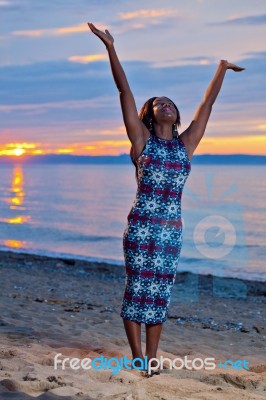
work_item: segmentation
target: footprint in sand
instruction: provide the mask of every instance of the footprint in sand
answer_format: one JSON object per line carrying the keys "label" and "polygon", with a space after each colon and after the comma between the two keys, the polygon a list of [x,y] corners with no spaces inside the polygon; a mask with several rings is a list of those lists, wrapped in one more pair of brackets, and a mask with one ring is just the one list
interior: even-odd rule
{"label": "footprint in sand", "polygon": [[18,355],[18,353],[14,348],[14,350],[12,349],[10,350],[1,350],[1,358],[5,359],[9,359]]}
{"label": "footprint in sand", "polygon": [[266,372],[266,365],[258,365],[256,366],[250,367],[250,370],[251,372],[260,373]]}
{"label": "footprint in sand", "polygon": [[1,386],[8,390],[8,391],[15,392],[29,393],[44,392],[65,386],[73,386],[73,383],[67,383],[63,381],[61,377],[49,376],[46,381],[40,380],[30,380],[23,382],[19,382],[12,379],[5,379],[1,381]]}

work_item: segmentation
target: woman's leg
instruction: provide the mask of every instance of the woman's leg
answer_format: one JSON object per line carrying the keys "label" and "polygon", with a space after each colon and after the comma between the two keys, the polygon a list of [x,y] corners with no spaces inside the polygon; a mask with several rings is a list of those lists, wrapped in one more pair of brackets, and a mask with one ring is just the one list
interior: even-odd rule
{"label": "woman's leg", "polygon": [[152,358],[156,358],[157,354],[157,351],[159,343],[161,333],[163,324],[161,323],[159,324],[146,324],[146,351],[145,355],[150,359]]}
{"label": "woman's leg", "polygon": [[141,345],[141,323],[133,321],[123,319],[125,329],[131,350],[133,359],[136,358],[144,358],[143,355]]}

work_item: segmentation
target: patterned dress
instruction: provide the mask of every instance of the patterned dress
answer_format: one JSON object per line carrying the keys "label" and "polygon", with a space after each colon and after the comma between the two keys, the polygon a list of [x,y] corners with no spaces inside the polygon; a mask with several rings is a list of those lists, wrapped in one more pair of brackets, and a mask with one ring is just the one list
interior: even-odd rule
{"label": "patterned dress", "polygon": [[123,235],[123,243],[126,271],[126,286],[120,316],[125,319],[150,324],[162,323],[166,321],[171,292],[175,279],[182,243],[181,199],[183,188],[191,170],[191,164],[186,151],[185,145],[179,137],[168,140],[160,138],[152,133],[147,141],[142,153],[136,160],[138,173],[138,187],[135,201],[127,218],[128,222]]}

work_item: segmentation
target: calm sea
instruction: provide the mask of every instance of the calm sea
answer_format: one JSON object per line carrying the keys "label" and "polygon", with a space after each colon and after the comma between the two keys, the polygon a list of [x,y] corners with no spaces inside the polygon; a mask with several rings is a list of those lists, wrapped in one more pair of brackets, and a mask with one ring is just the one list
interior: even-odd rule
{"label": "calm sea", "polygon": [[[51,165],[17,165],[0,166],[0,249],[48,255],[56,255],[123,264],[122,236],[126,225],[127,217],[135,197],[136,189],[135,173],[133,165]],[[254,280],[266,281],[266,166],[198,165],[192,163],[192,170],[186,183],[182,198],[183,243],[178,270],[220,276],[239,277]]]}

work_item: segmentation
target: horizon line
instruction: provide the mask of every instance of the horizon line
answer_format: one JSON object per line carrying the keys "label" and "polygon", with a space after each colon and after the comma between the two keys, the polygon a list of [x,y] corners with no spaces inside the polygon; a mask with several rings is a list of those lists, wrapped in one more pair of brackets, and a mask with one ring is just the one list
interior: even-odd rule
{"label": "horizon line", "polygon": [[[57,153],[47,153],[43,154],[34,154],[12,155],[0,155],[0,159],[3,158],[12,159],[10,158],[17,159],[22,159],[31,157],[34,158],[50,156],[65,157],[91,157],[95,158],[100,157],[112,157],[129,156],[130,158],[130,153],[121,153],[116,155],[110,154],[91,155],[89,154],[79,154],[67,153],[63,154]],[[228,154],[226,153],[222,154],[212,153],[204,153],[202,154],[196,154],[192,156],[194,157],[207,156],[215,156],[219,157],[224,156],[222,157],[233,156],[246,156],[251,157],[249,156],[262,157],[266,157],[266,155],[260,154],[237,153],[232,153]]]}

